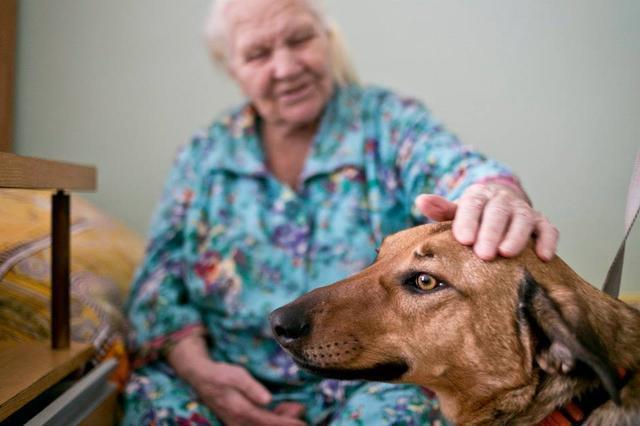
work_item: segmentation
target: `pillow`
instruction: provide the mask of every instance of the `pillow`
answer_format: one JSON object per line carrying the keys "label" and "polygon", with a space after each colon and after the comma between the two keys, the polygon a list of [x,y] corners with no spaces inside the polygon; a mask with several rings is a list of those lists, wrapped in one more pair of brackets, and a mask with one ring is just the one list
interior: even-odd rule
{"label": "pillow", "polygon": [[[144,246],[140,237],[74,194],[71,198],[71,258],[70,262],[71,278],[71,340],[93,344],[97,350],[92,363],[97,363],[108,357],[119,358],[119,366],[114,379],[123,384],[128,374],[128,366],[125,344],[125,318],[123,314],[123,306],[135,268],[142,258]],[[0,341],[50,340],[50,254],[51,191],[16,190],[0,189]]]}

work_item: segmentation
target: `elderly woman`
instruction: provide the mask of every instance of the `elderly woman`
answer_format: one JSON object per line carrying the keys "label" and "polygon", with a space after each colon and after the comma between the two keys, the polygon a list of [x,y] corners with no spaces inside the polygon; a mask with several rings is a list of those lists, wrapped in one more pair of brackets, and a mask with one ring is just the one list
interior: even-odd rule
{"label": "elderly woman", "polygon": [[553,257],[558,233],[529,203],[509,169],[464,147],[438,124],[420,103],[379,88],[359,86],[345,60],[334,32],[314,0],[225,0],[214,4],[208,36],[212,52],[247,96],[249,102],[223,115],[179,152],[152,225],[146,257],[134,281],[128,313],[132,326],[131,344],[135,369],[126,391],[125,424],[225,424],[229,425],[374,424],[428,424],[441,422],[437,401],[415,386],[323,380],[299,369],[273,339],[266,320],[269,312],[312,289],[357,272],[374,259],[376,248],[386,235],[425,221],[454,219],[454,236],[484,259],[518,254],[534,232],[538,255],[545,260]]}

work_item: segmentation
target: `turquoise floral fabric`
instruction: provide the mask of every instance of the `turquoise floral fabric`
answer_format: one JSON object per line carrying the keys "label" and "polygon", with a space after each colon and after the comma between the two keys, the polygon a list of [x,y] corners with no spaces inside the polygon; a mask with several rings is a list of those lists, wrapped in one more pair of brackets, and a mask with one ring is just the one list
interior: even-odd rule
{"label": "turquoise floral fabric", "polygon": [[460,144],[418,101],[401,97],[383,88],[354,86],[337,88],[323,113],[321,123],[297,186],[292,188],[276,180],[266,168],[259,136],[260,119],[249,104],[226,113],[179,151],[151,226],[147,253],[133,284],[128,309],[132,332],[129,341],[136,370],[127,388],[125,424],[215,424],[214,416],[198,401],[194,392],[175,375],[163,359],[163,354],[176,341],[191,333],[203,334],[208,340],[212,359],[241,365],[273,391],[276,400],[299,400],[307,405],[308,422],[331,421],[336,424],[430,424],[440,418],[437,402],[416,387],[323,380],[299,369],[273,339],[266,316],[274,309],[315,288],[337,281],[366,267],[375,257],[376,249],[386,235],[426,221],[413,207],[413,200],[419,193],[435,193],[455,200],[471,184],[495,179],[516,182],[509,169]]}

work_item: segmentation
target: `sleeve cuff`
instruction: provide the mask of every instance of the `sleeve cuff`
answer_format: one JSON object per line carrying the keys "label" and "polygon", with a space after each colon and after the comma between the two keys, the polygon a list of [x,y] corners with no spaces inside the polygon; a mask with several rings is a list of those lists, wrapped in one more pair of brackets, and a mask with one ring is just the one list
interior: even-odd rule
{"label": "sleeve cuff", "polygon": [[141,345],[133,354],[132,363],[133,368],[138,368],[144,365],[157,360],[163,357],[181,340],[186,337],[195,335],[206,336],[206,330],[204,326],[198,322],[194,324],[189,324],[177,330],[162,336],[158,336]]}
{"label": "sleeve cuff", "polygon": [[524,191],[519,181],[515,176],[510,176],[500,175],[498,176],[492,176],[481,179],[476,183],[496,183],[501,184],[512,187],[519,190],[524,193]]}
{"label": "sleeve cuff", "polygon": [[519,180],[514,176],[497,176],[493,177],[488,177],[477,182],[485,184],[490,183],[494,183],[506,186],[511,188],[515,190],[521,194],[523,198],[527,203],[531,205],[531,201],[528,195],[522,186]]}

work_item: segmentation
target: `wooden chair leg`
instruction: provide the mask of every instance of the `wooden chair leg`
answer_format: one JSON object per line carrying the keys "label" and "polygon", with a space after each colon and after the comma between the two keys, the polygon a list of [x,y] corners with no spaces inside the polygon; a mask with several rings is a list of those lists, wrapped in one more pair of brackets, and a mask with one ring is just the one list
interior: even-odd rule
{"label": "wooden chair leg", "polygon": [[70,342],[70,196],[59,189],[52,197],[52,226],[51,233],[52,237],[51,254],[51,327],[52,349],[64,349],[69,348]]}

